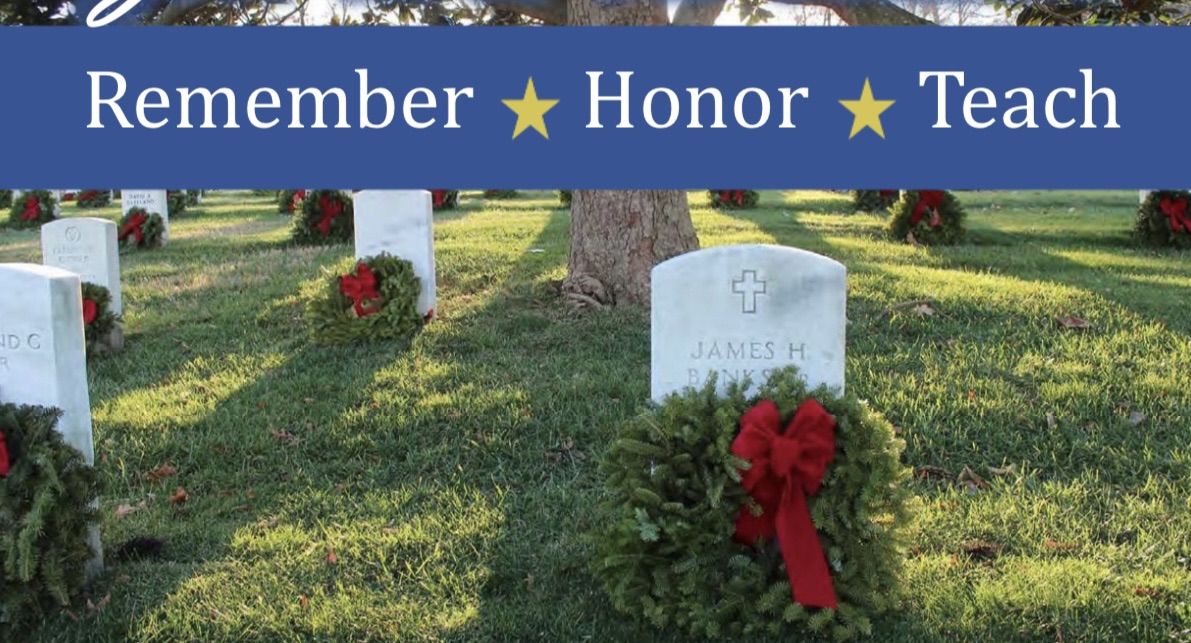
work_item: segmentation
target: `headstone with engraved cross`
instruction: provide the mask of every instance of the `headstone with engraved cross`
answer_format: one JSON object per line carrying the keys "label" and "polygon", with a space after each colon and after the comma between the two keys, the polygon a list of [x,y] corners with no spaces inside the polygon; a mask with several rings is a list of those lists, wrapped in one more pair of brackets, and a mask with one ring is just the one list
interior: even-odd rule
{"label": "headstone with engraved cross", "polygon": [[812,388],[824,384],[843,394],[846,314],[846,268],[837,261],[807,251],[774,245],[720,246],[681,255],[658,265],[652,271],[651,396],[656,402],[689,386],[702,387],[713,373],[717,375],[717,389],[723,392],[731,382],[750,380],[749,394],[756,391],[774,369],[794,364]]}

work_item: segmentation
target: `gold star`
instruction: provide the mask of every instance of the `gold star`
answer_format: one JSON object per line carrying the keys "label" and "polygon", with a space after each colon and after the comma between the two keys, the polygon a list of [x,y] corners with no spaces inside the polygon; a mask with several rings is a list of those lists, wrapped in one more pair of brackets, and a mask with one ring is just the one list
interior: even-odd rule
{"label": "gold star", "polygon": [[548,139],[547,131],[543,116],[560,101],[556,100],[538,99],[532,78],[530,76],[523,99],[507,99],[501,101],[510,109],[517,114],[517,120],[512,138],[514,139],[524,131],[531,127],[539,132],[544,138]]}
{"label": "gold star", "polygon": [[855,116],[849,138],[850,139],[867,127],[871,129],[884,139],[885,137],[879,115],[896,102],[892,100],[874,100],[868,77],[866,78],[860,100],[840,100],[839,102]]}

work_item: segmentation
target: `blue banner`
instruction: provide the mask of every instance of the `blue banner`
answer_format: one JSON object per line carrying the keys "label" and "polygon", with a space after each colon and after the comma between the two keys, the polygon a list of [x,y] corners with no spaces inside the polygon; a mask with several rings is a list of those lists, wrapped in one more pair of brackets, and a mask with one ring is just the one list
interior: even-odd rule
{"label": "blue banner", "polygon": [[1122,189],[1191,187],[1191,71],[1187,67],[1191,30],[1176,27],[1066,28],[854,28],[758,27],[658,28],[114,27],[98,28],[0,28],[0,129],[0,184],[21,189],[94,186],[135,187],[412,189],[416,188],[621,189],[789,188]]}

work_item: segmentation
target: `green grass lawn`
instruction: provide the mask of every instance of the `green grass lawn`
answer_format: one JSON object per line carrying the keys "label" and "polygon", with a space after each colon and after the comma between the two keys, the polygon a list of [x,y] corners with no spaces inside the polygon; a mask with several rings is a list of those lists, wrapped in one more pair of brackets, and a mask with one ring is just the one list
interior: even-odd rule
{"label": "green grass lawn", "polygon": [[[136,535],[164,538],[167,547],[156,559],[120,561],[109,550],[108,573],[87,595],[103,609],[78,608],[16,638],[21,641],[683,641],[614,612],[588,569],[588,533],[601,484],[596,463],[622,421],[638,410],[649,393],[649,314],[631,309],[576,316],[559,306],[550,283],[565,276],[569,216],[551,192],[487,204],[468,192],[459,211],[436,215],[440,316],[404,352],[392,345],[320,349],[307,343],[297,292],[326,267],[351,255],[350,246],[312,250],[287,245],[289,222],[269,199],[221,191],[173,221],[169,247],[123,257],[127,350],[92,362],[89,375],[98,464],[105,480],[102,531],[108,549]],[[711,212],[702,193],[691,194],[701,244],[776,243],[800,247],[838,259],[849,267],[847,385],[901,427],[907,465],[959,474],[967,467],[989,483],[987,490],[930,478],[914,483],[923,505],[904,579],[910,596],[904,610],[877,623],[875,641],[1191,642],[1191,253],[1141,250],[1130,239],[1137,192],[960,192],[970,215],[970,240],[960,247],[926,250],[884,240],[880,218],[846,214],[849,198],[825,192],[766,192],[758,211]],[[0,261],[41,261],[35,233],[0,231]],[[938,314],[929,317],[890,305],[927,298]],[[1091,329],[1069,330],[1055,321],[1063,313],[1087,319]],[[143,474],[168,463],[178,475],[154,482]],[[181,486],[189,501],[171,505],[170,495]],[[145,507],[119,518],[117,506]],[[68,216],[92,214],[65,203]],[[119,205],[97,214],[116,219]]]}

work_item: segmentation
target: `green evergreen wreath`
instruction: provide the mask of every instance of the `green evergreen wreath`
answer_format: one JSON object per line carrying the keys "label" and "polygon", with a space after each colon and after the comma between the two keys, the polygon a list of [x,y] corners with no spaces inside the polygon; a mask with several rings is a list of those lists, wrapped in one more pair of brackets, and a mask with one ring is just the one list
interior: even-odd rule
{"label": "green evergreen wreath", "polygon": [[[839,399],[825,388],[809,391],[794,366],[775,371],[755,396],[745,398],[743,384],[731,384],[725,397],[715,393],[714,378],[701,390],[690,388],[624,424],[599,467],[606,480],[606,494],[599,511],[600,523],[594,531],[595,568],[617,610],[644,617],[658,628],[675,627],[708,637],[763,633],[774,636],[801,626],[843,640],[871,633],[872,617],[895,606],[899,602],[900,574],[911,514],[910,493],[903,483],[910,474],[898,461],[904,445],[886,419],[851,396]],[[782,556],[773,545],[762,551],[733,540],[737,515],[750,499],[741,485],[743,461],[731,452],[742,416],[762,399],[776,402],[784,424],[806,399],[816,399],[836,421],[834,460],[828,465],[820,492],[807,498],[813,523],[826,558],[839,609],[813,609],[794,603]]]}
{"label": "green evergreen wreath", "polygon": [[161,245],[165,228],[164,219],[157,213],[150,214],[143,208],[137,207],[129,210],[121,220],[118,229],[118,241],[123,247],[140,249],[157,247]]}
{"label": "green evergreen wreath", "polygon": [[109,290],[102,286],[88,282],[82,282],[83,313],[86,347],[88,354],[92,354],[97,342],[102,342],[108,339],[120,318],[111,311],[111,294]]}
{"label": "green evergreen wreath", "polygon": [[200,197],[204,191],[198,190],[185,190],[186,204],[188,207],[197,206],[200,202]]}
{"label": "green evergreen wreath", "polygon": [[318,291],[309,294],[306,310],[306,321],[313,340],[317,343],[327,345],[369,341],[401,340],[410,336],[420,328],[424,321],[417,311],[417,303],[421,287],[411,262],[383,253],[351,264],[344,264],[338,272],[328,272],[328,278]]}
{"label": "green evergreen wreath", "polygon": [[77,207],[84,208],[95,208],[104,207],[110,205],[112,201],[112,194],[110,190],[81,190],[75,199]]}
{"label": "green evergreen wreath", "polygon": [[559,190],[559,197],[561,205],[568,207],[571,206],[573,198],[573,190]]}
{"label": "green evergreen wreath", "polygon": [[88,543],[89,530],[98,518],[94,504],[98,497],[100,481],[97,471],[86,463],[82,454],[65,442],[54,427],[61,416],[61,410],[40,407],[0,404],[0,457],[7,461],[7,475],[0,478],[0,600],[0,632],[7,617],[9,628],[22,620],[37,620],[66,605],[86,581],[86,567],[94,553]]}
{"label": "green evergreen wreath", "polygon": [[431,190],[432,198],[432,210],[454,209],[458,206],[459,194],[459,190]]}
{"label": "green evergreen wreath", "polygon": [[298,207],[300,206],[306,195],[306,190],[282,190],[277,192],[278,212],[284,214],[294,214]]}
{"label": "green evergreen wreath", "polygon": [[167,190],[167,202],[168,214],[172,216],[181,214],[186,211],[189,201],[187,194],[184,190]]}
{"label": "green evergreen wreath", "polygon": [[56,211],[57,200],[51,192],[44,190],[23,191],[19,197],[15,197],[11,206],[9,222],[12,228],[39,228],[42,224],[50,222],[57,218]]}
{"label": "green evergreen wreath", "polygon": [[338,190],[313,190],[307,192],[301,203],[301,215],[295,218],[293,232],[293,238],[296,243],[304,245],[347,243],[353,241],[354,227],[353,202],[352,197]]}
{"label": "green evergreen wreath", "polygon": [[515,198],[520,195],[518,190],[484,190],[484,199],[510,199]]}
{"label": "green evergreen wreath", "polygon": [[908,241],[911,233],[915,242],[925,245],[947,245],[954,244],[962,240],[965,234],[964,222],[966,218],[966,213],[957,199],[950,191],[936,190],[907,190],[893,206],[888,226],[888,231],[891,237],[900,241]]}
{"label": "green evergreen wreath", "polygon": [[759,192],[754,190],[708,190],[711,207],[718,209],[751,209],[756,207],[760,196]]}
{"label": "green evergreen wreath", "polygon": [[0,190],[0,209],[7,209],[12,206],[13,196],[13,190]]}
{"label": "green evergreen wreath", "polygon": [[899,190],[854,190],[851,192],[855,211],[860,212],[875,213],[889,210],[899,199]]}
{"label": "green evergreen wreath", "polygon": [[1184,190],[1157,190],[1149,193],[1139,208],[1134,230],[1139,239],[1150,245],[1183,248],[1191,248],[1191,192]]}

